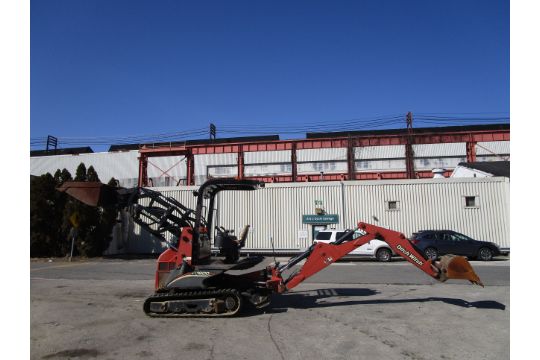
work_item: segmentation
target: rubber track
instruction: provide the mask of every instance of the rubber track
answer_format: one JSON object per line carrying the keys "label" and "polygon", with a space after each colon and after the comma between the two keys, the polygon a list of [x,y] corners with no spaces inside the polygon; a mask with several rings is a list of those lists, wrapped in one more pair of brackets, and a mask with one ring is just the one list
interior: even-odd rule
{"label": "rubber track", "polygon": [[[157,293],[147,298],[144,303],[143,307],[145,314],[151,317],[162,318],[194,317],[230,317],[239,313],[242,306],[242,297],[238,291],[234,289],[220,289],[216,290],[198,290],[186,291],[171,293]],[[236,311],[227,313],[200,313],[196,314],[190,313],[185,314],[165,313],[166,314],[158,313],[154,313],[150,312],[150,303],[154,301],[160,302],[167,301],[197,299],[222,298],[229,294],[231,294],[239,298],[240,304]]]}

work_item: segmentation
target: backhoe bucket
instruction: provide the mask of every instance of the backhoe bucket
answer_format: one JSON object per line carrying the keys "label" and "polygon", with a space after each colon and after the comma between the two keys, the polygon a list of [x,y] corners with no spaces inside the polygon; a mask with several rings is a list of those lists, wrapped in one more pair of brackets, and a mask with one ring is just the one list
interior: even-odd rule
{"label": "backhoe bucket", "polygon": [[58,191],[65,192],[72,197],[90,206],[96,207],[97,206],[103,206],[116,205],[118,197],[117,188],[99,182],[84,182],[68,181],[57,188]]}
{"label": "backhoe bucket", "polygon": [[441,270],[441,275],[440,280],[444,281],[448,279],[461,279],[468,280],[472,283],[484,287],[484,286],[479,277],[465,257],[461,256],[451,255],[446,255],[441,257],[441,260],[438,262],[434,262],[434,266]]}

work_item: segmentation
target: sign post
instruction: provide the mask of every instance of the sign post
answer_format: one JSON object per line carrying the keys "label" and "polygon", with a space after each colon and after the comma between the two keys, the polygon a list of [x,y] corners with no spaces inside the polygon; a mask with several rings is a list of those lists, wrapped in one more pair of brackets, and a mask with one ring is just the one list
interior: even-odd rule
{"label": "sign post", "polygon": [[70,221],[72,225],[72,228],[70,232],[71,242],[71,248],[69,261],[71,262],[72,260],[74,248],[74,244],[75,238],[76,238],[80,220],[78,212],[74,212],[69,218]]}

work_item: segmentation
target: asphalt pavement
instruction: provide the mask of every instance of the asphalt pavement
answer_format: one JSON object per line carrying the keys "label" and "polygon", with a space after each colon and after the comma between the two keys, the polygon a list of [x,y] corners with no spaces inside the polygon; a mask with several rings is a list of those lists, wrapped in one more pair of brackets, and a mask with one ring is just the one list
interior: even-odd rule
{"label": "asphalt pavement", "polygon": [[[48,262],[42,260],[31,263],[31,273],[33,278],[61,279],[128,280],[153,280],[157,261],[153,259],[135,260],[103,259],[98,260],[67,262],[63,259]],[[406,261],[399,259],[395,259],[387,264],[367,259],[350,261],[341,261],[333,264],[328,268],[311,277],[305,282],[314,283],[360,284],[401,284],[428,285],[438,283]],[[505,258],[499,258],[491,262],[471,261],[471,263],[486,286],[501,285],[510,285],[510,273],[509,260]],[[462,281],[450,280],[446,283],[461,284],[467,284]],[[285,263],[289,258],[276,258],[281,263]]]}
{"label": "asphalt pavement", "polygon": [[505,259],[488,263],[471,262],[487,286],[483,288],[453,281],[442,284],[434,281],[407,262],[397,261],[383,264],[370,261],[347,261],[334,264],[285,295],[274,295],[271,306],[262,311],[249,311],[236,318],[157,319],[144,316],[141,303],[153,290],[155,260],[131,260],[105,259],[89,261],[31,261],[31,359],[303,359],[307,358],[336,359],[509,359],[509,262]]}

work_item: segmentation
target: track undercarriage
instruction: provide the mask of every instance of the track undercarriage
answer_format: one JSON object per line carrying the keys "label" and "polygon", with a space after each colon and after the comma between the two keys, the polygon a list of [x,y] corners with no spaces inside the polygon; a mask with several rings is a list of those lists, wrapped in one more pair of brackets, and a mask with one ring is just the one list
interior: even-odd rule
{"label": "track undercarriage", "polygon": [[236,290],[232,289],[215,289],[213,290],[192,290],[176,291],[168,293],[157,293],[146,299],[143,308],[145,312],[148,316],[155,317],[212,317],[218,316],[223,317],[236,315],[242,307],[243,301],[242,295]]}

